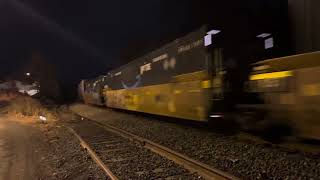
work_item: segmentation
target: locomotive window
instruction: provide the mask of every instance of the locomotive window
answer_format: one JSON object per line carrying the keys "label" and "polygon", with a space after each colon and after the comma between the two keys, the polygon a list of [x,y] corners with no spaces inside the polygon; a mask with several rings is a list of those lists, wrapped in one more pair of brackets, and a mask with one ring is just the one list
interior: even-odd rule
{"label": "locomotive window", "polygon": [[272,37],[265,40],[265,49],[269,49],[274,47],[274,40]]}
{"label": "locomotive window", "polygon": [[208,32],[207,33],[207,34],[204,38],[204,45],[207,46],[211,45],[213,41],[213,36],[221,32],[220,30],[212,30]]}
{"label": "locomotive window", "polygon": [[208,46],[212,44],[212,36],[210,35],[206,35],[205,38],[205,43],[204,41],[206,47],[207,46]]}

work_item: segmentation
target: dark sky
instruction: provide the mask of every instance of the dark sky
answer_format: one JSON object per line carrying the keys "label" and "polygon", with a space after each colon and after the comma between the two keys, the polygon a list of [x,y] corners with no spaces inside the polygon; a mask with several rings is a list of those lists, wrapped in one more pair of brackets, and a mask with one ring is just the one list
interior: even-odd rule
{"label": "dark sky", "polygon": [[15,67],[30,59],[33,53],[40,53],[46,60],[54,63],[62,73],[68,72],[70,67],[74,71],[76,66],[79,72],[77,74],[84,77],[91,76],[105,72],[109,69],[120,65],[131,59],[159,46],[160,45],[173,39],[182,34],[190,31],[201,24],[201,22],[194,23],[196,7],[197,3],[190,1],[179,2],[166,0],[141,0],[137,1],[123,0],[106,1],[72,0],[1,0],[0,5],[0,33],[1,61],[7,61],[2,66],[2,72],[11,71]]}
{"label": "dark sky", "polygon": [[139,56],[200,26],[203,23],[195,21],[201,13],[201,3],[189,0],[183,1],[159,0],[141,0],[137,1],[125,0],[91,1],[87,0],[0,0],[0,79],[16,77],[17,73],[23,75],[25,68],[34,55],[40,55],[43,60],[52,64],[57,68],[58,80],[62,86],[75,86],[79,79],[96,77]]}
{"label": "dark sky", "polygon": [[[1,78],[17,70],[18,67],[23,67],[27,61],[31,59],[33,54],[40,54],[43,59],[55,65],[58,71],[60,81],[66,84],[70,83],[74,84],[81,78],[89,78],[105,73],[109,70],[125,63],[189,32],[209,21],[214,21],[217,25],[226,23],[218,20],[228,17],[233,23],[237,22],[237,10],[228,8],[231,4],[238,9],[244,8],[258,9],[263,0],[249,0],[242,1],[236,0],[186,0],[182,1],[166,0],[113,0],[103,1],[81,0],[0,0],[0,57],[1,61],[0,72]],[[276,0],[264,0],[265,2],[278,1]]]}

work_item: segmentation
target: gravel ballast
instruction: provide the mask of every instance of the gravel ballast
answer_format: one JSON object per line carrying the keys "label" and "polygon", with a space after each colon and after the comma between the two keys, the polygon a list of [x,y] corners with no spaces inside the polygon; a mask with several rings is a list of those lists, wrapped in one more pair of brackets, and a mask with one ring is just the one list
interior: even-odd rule
{"label": "gravel ballast", "polygon": [[81,146],[77,138],[70,132],[64,127],[56,124],[52,125],[40,126],[45,135],[48,142],[48,146],[46,150],[46,156],[42,158],[42,163],[46,166],[51,169],[52,173],[51,177],[47,177],[44,179],[88,179],[101,180],[108,179],[104,173],[95,163]]}
{"label": "gravel ballast", "polygon": [[199,175],[190,172],[186,169],[172,161],[165,158],[145,148],[141,145],[133,142],[130,139],[124,138],[118,135],[108,131],[101,127],[91,121],[83,120],[78,120],[80,121],[67,125],[76,131],[79,136],[83,139],[112,172],[115,175],[120,179],[202,179]]}
{"label": "gravel ballast", "polygon": [[198,128],[181,124],[159,121],[149,117],[144,117],[126,113],[120,112],[105,108],[101,108],[79,104],[75,104],[69,108],[80,115],[99,122],[109,124],[150,140],[170,148],[209,165],[232,174],[240,178],[247,179],[320,179],[320,156],[296,151],[288,151],[266,144],[259,144],[246,141],[242,141],[234,135],[222,135],[202,128]]}

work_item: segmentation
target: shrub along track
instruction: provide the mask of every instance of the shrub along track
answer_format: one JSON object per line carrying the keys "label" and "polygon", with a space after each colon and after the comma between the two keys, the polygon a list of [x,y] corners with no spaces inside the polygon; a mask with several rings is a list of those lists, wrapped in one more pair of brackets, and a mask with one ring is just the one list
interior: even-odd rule
{"label": "shrub along track", "polygon": [[72,132],[77,136],[83,146],[97,163],[111,179],[204,179],[238,179],[226,173],[208,166],[167,148],[137,136],[115,127],[108,125],[104,125],[94,121],[91,121],[82,117],[78,117],[78,120],[68,124],[67,125]]}

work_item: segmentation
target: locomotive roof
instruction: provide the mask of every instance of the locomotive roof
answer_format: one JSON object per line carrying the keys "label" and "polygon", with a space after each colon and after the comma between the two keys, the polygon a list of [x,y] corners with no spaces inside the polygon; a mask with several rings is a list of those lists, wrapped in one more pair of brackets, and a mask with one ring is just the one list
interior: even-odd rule
{"label": "locomotive roof", "polygon": [[172,46],[189,40],[188,38],[193,35],[201,32],[206,30],[207,29],[207,25],[204,25],[199,28],[189,33],[166,44],[144,55],[140,57],[136,58],[128,63],[123,65],[108,72],[108,74],[111,73],[111,74],[116,73],[125,67],[126,67],[132,64],[145,60],[149,58],[150,60],[155,57],[153,56],[159,52],[163,52],[164,51],[170,47],[172,47]]}
{"label": "locomotive roof", "polygon": [[270,66],[270,68],[277,70],[292,69],[305,68],[309,67],[320,66],[320,51],[316,51],[316,52],[307,53],[294,55],[271,59],[258,62],[253,64],[255,66],[262,65],[260,66],[265,65]]}

